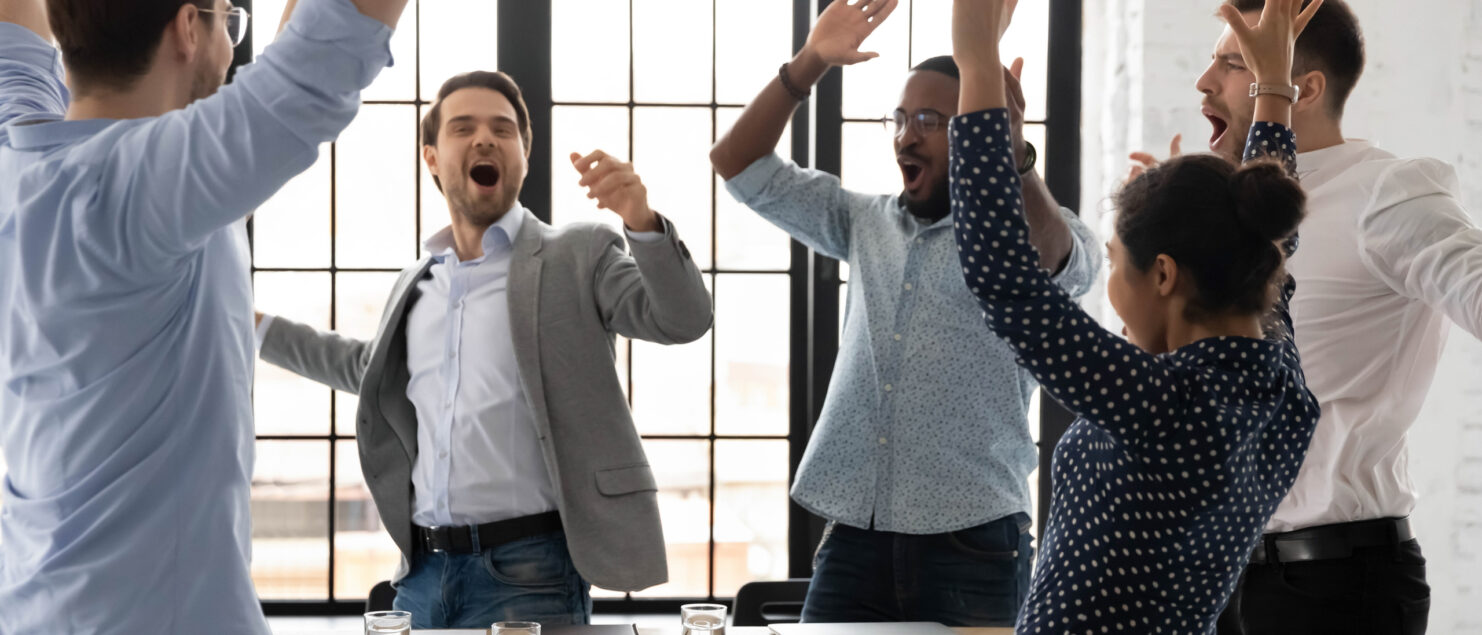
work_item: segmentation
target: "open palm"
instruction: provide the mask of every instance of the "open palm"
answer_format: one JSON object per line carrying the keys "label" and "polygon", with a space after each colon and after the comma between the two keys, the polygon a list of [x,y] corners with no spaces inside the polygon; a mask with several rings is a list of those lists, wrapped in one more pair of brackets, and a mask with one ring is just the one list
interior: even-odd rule
{"label": "open palm", "polygon": [[821,14],[807,40],[806,47],[812,50],[826,63],[832,66],[851,65],[878,57],[878,53],[861,51],[864,40],[890,15],[898,4],[898,0],[853,0],[852,4],[847,0],[834,0]]}

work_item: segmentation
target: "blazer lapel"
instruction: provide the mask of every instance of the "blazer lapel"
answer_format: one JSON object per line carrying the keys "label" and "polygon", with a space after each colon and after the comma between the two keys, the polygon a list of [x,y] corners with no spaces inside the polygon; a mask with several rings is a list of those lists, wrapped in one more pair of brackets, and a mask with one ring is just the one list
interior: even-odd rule
{"label": "blazer lapel", "polygon": [[544,223],[522,207],[526,217],[513,247],[507,296],[514,350],[524,393],[534,414],[538,433],[542,438],[546,435],[547,419],[544,404],[543,384],[539,370],[539,336],[538,323],[541,273],[543,263],[540,255]]}
{"label": "blazer lapel", "polygon": [[418,283],[425,278],[435,261],[427,257],[416,266],[412,275],[404,277],[393,291],[397,300],[386,316],[370,367],[377,371],[376,386],[368,386],[376,396],[378,409],[403,446],[409,462],[414,462],[417,452],[417,437],[415,409],[410,406],[406,393],[409,372],[406,367],[406,336],[405,329],[407,313],[418,296]]}

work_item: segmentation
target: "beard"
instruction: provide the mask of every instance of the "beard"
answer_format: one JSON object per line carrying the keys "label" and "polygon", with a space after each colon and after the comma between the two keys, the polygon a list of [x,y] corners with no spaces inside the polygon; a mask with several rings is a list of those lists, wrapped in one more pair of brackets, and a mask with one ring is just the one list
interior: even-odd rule
{"label": "beard", "polygon": [[912,198],[904,192],[900,196],[908,212],[913,216],[921,220],[934,223],[950,215],[951,211],[951,196],[949,180],[945,178],[933,184],[926,198],[917,200]]}
{"label": "beard", "polygon": [[498,197],[481,197],[472,193],[465,184],[446,186],[446,193],[453,210],[465,219],[476,226],[485,227],[491,226],[499,220],[512,208],[515,195],[508,194],[505,188],[501,188]]}
{"label": "beard", "polygon": [[193,76],[190,94],[190,102],[194,102],[214,95],[224,83],[225,79],[224,75],[204,63]]}

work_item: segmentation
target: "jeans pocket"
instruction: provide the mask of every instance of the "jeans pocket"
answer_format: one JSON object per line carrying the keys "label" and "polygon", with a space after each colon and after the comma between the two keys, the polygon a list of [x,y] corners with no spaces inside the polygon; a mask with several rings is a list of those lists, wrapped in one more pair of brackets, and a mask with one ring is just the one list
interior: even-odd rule
{"label": "jeans pocket", "polygon": [[574,569],[563,536],[539,536],[519,540],[484,551],[481,559],[485,569],[496,581],[509,586],[530,587],[556,586],[566,584]]}
{"label": "jeans pocket", "polygon": [[1004,521],[997,521],[983,525],[944,534],[946,543],[956,552],[974,559],[996,561],[1013,560],[1019,558],[1020,532],[1017,524]]}

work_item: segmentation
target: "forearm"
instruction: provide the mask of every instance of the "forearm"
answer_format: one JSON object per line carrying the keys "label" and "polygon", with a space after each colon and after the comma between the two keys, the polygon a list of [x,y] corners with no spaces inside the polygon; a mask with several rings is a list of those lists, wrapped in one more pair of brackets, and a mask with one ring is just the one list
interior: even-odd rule
{"label": "forearm", "polygon": [[280,19],[278,30],[280,33],[287,25],[299,0],[288,0]]}
{"label": "forearm", "polygon": [[[395,28],[409,0],[350,0],[363,15],[379,21],[391,28]],[[288,10],[292,11],[292,0]]]}
{"label": "forearm", "polygon": [[6,22],[19,25],[32,31],[48,42],[52,41],[53,37],[47,17],[44,0],[0,0],[0,22]]}
{"label": "forearm", "polygon": [[1040,253],[1040,267],[1056,274],[1064,268],[1071,252],[1074,236],[1060,213],[1060,206],[1044,181],[1036,172],[1032,171],[1022,179],[1026,212],[1025,217],[1029,227],[1030,241]]}
{"label": "forearm", "polygon": [[[757,160],[774,151],[794,112],[800,103],[784,87],[779,77],[773,77],[763,90],[746,108],[735,124],[712,148],[710,158],[715,171],[727,180],[740,173]],[[788,64],[789,79],[796,89],[805,90],[818,82],[831,67],[809,48],[805,47]]]}
{"label": "forearm", "polygon": [[342,392],[358,394],[368,361],[369,343],[329,332],[324,332],[275,316],[262,341],[259,355],[264,361]]}

